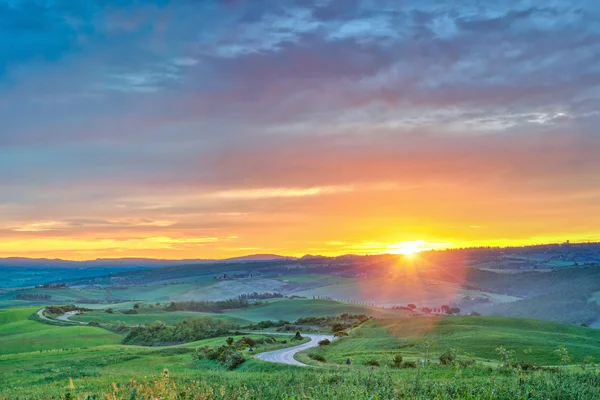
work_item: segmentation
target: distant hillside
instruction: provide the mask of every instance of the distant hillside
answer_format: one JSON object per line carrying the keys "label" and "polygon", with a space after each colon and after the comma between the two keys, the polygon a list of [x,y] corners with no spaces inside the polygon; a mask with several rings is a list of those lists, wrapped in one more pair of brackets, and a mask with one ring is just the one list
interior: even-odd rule
{"label": "distant hillside", "polygon": [[160,267],[206,263],[213,263],[239,261],[255,261],[278,260],[292,259],[294,258],[272,254],[256,254],[219,260],[209,259],[183,259],[175,260],[144,258],[101,258],[93,260],[75,261],[59,259],[16,257],[0,258],[0,267],[18,267],[41,268],[85,268],[108,267],[116,266],[123,267]]}
{"label": "distant hillside", "polygon": [[220,261],[226,262],[237,261],[256,261],[279,260],[290,260],[296,258],[272,254],[256,254],[252,255],[238,257],[228,258]]}

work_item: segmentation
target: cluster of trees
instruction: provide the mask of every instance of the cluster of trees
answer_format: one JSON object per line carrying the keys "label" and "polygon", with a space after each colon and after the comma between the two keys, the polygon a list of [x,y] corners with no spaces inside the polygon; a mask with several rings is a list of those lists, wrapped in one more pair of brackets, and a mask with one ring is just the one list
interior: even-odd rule
{"label": "cluster of trees", "polygon": [[[239,298],[235,299],[231,299],[219,301],[199,301],[177,302],[171,302],[166,308],[167,311],[186,311],[209,312],[216,313],[231,309],[241,309],[250,307],[251,305],[246,299]],[[258,305],[263,303],[254,302],[252,305]]]}
{"label": "cluster of trees", "polygon": [[436,307],[431,308],[429,307],[423,307],[419,308],[414,304],[409,304],[405,306],[394,306],[391,308],[396,310],[419,311],[425,314],[437,313],[438,314],[458,314],[462,311],[457,307],[451,307],[447,305],[443,305],[438,308]]}
{"label": "cluster of trees", "polygon": [[49,306],[45,309],[51,314],[56,315],[60,315],[64,314],[68,312],[77,311],[86,312],[91,310],[86,308],[80,307],[73,305],[62,305],[58,306]]}
{"label": "cluster of trees", "polygon": [[140,327],[133,328],[123,341],[124,344],[151,346],[176,344],[189,342],[228,335],[233,330],[238,327],[221,320],[216,320],[209,317],[202,317],[195,319],[187,319],[172,326],[168,326],[159,321]]}
{"label": "cluster of trees", "polygon": [[[192,357],[196,360],[202,360],[206,359],[219,361],[224,366],[231,370],[232,370],[246,361],[241,352],[245,349],[254,347],[261,344],[273,344],[278,343],[276,339],[272,337],[253,339],[249,337],[243,337],[236,342],[231,336],[226,339],[226,345],[223,345],[215,347],[202,347],[196,350]],[[287,343],[286,339],[279,342],[280,343]]]}
{"label": "cluster of trees", "polygon": [[253,292],[254,293],[241,294],[238,299],[247,300],[261,300],[266,299],[281,298],[286,297],[282,294],[277,292],[271,293],[267,292],[263,293]]}
{"label": "cluster of trees", "polygon": [[49,300],[51,299],[51,295],[43,294],[30,294],[20,293],[15,296],[15,299],[20,300],[26,300],[30,301],[37,300]]}
{"label": "cluster of trees", "polygon": [[67,286],[66,284],[62,283],[50,283],[48,284],[36,285],[35,288],[66,288]]}
{"label": "cluster of trees", "polygon": [[301,318],[296,321],[296,324],[303,325],[310,325],[324,327],[329,326],[334,333],[344,331],[350,328],[353,328],[370,319],[367,315],[361,314],[349,314],[345,313],[336,317],[307,317]]}
{"label": "cluster of trees", "polygon": [[247,329],[258,330],[266,329],[276,327],[278,331],[286,331],[291,332],[305,328],[306,326],[319,327],[324,329],[329,328],[339,337],[343,336],[347,336],[346,329],[353,328],[371,318],[366,315],[362,314],[355,315],[346,313],[336,317],[306,317],[300,318],[293,323],[283,320],[275,321],[265,320],[246,327]]}

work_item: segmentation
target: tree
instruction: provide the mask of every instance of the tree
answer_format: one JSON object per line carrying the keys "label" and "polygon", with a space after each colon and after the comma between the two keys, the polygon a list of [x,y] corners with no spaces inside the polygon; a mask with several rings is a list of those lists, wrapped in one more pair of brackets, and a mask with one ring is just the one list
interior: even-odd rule
{"label": "tree", "polygon": [[461,312],[460,308],[456,307],[451,307],[453,308],[449,308],[449,310],[445,313],[450,314],[459,314]]}
{"label": "tree", "polygon": [[112,313],[114,312],[112,308],[107,308],[105,312],[110,314],[114,314]]}
{"label": "tree", "polygon": [[414,304],[408,304],[407,307],[412,310],[414,310],[418,307]]}
{"label": "tree", "polygon": [[448,313],[448,312],[450,309],[451,308],[447,305],[442,305],[441,307],[441,311],[444,313]]}
{"label": "tree", "polygon": [[584,371],[585,370],[589,367],[593,366],[595,361],[593,356],[586,356],[582,361],[581,367]]}
{"label": "tree", "polygon": [[395,368],[401,368],[403,360],[403,356],[400,354],[396,354],[392,361],[392,367]]}
{"label": "tree", "polygon": [[232,337],[228,337],[226,340],[226,342],[228,346],[232,346],[234,342],[234,339]]}
{"label": "tree", "polygon": [[427,339],[422,342],[421,346],[423,350],[423,358],[427,364],[429,361],[431,357],[431,349],[433,345],[432,341]]}
{"label": "tree", "polygon": [[430,314],[432,311],[432,309],[428,307],[425,307],[421,308],[421,311],[426,314]]}
{"label": "tree", "polygon": [[562,365],[565,366],[571,363],[571,356],[569,353],[567,348],[563,345],[561,345],[555,350],[555,354],[559,357],[559,360]]}
{"label": "tree", "polygon": [[302,340],[303,338],[299,330],[297,330],[295,334],[294,338],[292,338],[292,340],[297,341]]}
{"label": "tree", "polygon": [[513,361],[514,357],[514,351],[512,350],[508,350],[502,346],[499,346],[496,350],[496,352],[499,356],[503,367],[509,366]]}

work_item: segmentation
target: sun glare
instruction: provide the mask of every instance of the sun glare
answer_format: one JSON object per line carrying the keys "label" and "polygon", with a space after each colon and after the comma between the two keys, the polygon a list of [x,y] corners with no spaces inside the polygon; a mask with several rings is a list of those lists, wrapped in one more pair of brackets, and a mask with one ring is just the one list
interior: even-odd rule
{"label": "sun glare", "polygon": [[401,254],[411,256],[422,251],[429,249],[426,242],[422,240],[418,240],[414,241],[407,241],[394,244],[389,246],[389,252],[393,254]]}

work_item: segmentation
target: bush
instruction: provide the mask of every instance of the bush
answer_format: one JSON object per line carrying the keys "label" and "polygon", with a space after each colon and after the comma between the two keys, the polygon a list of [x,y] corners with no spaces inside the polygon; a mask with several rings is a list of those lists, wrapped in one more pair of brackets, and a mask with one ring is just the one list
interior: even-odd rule
{"label": "bush", "polygon": [[322,340],[318,342],[319,346],[321,346],[330,345],[331,343],[332,342],[328,339],[323,339],[325,340]]}
{"label": "bush", "polygon": [[105,310],[106,313],[113,314],[114,312],[115,311],[111,308],[109,308]]}
{"label": "bush", "polygon": [[448,350],[440,355],[439,358],[440,364],[445,365],[452,365],[455,363],[456,359],[456,355],[454,351],[450,350]]}
{"label": "bush", "polygon": [[297,330],[294,337],[290,340],[295,341],[303,340],[303,336],[301,335],[299,330]]}
{"label": "bush", "polygon": [[226,369],[232,370],[236,368],[240,365],[245,362],[245,359],[242,354],[236,351],[237,352],[230,353],[225,356],[225,360],[221,363],[228,368]]}
{"label": "bush", "polygon": [[237,351],[232,347],[223,345],[215,348],[205,347],[200,348],[192,355],[193,359],[200,360],[206,359],[219,361],[221,365],[227,367],[227,369],[232,370],[236,368],[246,360],[241,353]]}
{"label": "bush", "polygon": [[308,357],[314,360],[321,362],[326,362],[326,359],[322,356],[318,354],[309,354]]}
{"label": "bush", "polygon": [[240,339],[238,343],[242,344],[240,345],[245,345],[249,347],[255,347],[257,342],[253,339],[249,337],[244,337]]}
{"label": "bush", "polygon": [[337,337],[343,337],[348,336],[348,333],[347,332],[342,330],[343,331],[338,331],[334,333],[334,336]]}
{"label": "bush", "polygon": [[100,327],[100,324],[98,322],[92,321],[88,323],[88,326]]}
{"label": "bush", "polygon": [[397,354],[392,361],[391,367],[392,366],[394,368],[401,368],[403,360],[403,356],[401,354]]}
{"label": "bush", "polygon": [[535,367],[533,363],[524,361],[519,361],[512,364],[513,368],[522,370],[523,371],[531,371],[535,370]]}
{"label": "bush", "polygon": [[415,361],[404,361],[401,366],[401,368],[417,368],[417,362]]}
{"label": "bush", "polygon": [[372,359],[364,362],[364,365],[371,366],[380,366],[379,362],[377,360],[373,359]]}

